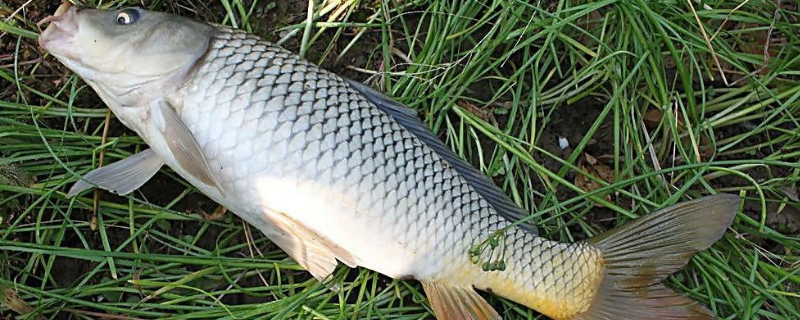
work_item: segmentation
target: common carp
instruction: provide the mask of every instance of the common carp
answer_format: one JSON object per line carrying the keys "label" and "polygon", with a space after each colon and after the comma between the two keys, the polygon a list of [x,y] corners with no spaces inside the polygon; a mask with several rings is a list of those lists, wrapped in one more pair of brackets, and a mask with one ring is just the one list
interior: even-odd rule
{"label": "common carp", "polygon": [[196,188],[255,227],[320,281],[327,282],[338,263],[367,268],[396,279],[420,280],[437,319],[497,319],[501,317],[475,290],[484,290],[519,303],[555,319],[713,319],[708,308],[660,284],[669,275],[684,266],[693,254],[707,248],[721,237],[738,212],[739,197],[731,195],[712,195],[661,209],[591,239],[576,243],[559,243],[539,236],[534,223],[519,221],[529,215],[506,196],[501,189],[449,149],[419,120],[416,113],[376,90],[323,69],[278,46],[241,31],[163,13],[134,8],[99,10],[79,8],[65,2],[49,20],[50,24],[39,38],[39,45],[85,80],[124,125],[136,132],[151,148],[82,176],[68,192],[69,197],[95,186],[124,196],[138,188],[166,164]]}

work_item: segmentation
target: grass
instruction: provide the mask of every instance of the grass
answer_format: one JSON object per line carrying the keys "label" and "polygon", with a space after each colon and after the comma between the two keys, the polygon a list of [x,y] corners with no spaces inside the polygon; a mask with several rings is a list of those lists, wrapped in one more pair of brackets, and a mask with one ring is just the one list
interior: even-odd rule
{"label": "grass", "polygon": [[[767,1],[513,1],[356,1],[321,0],[313,3],[227,0],[145,0],[151,9],[178,13],[255,32],[325,66],[375,85],[421,113],[423,120],[455,150],[496,181],[519,204],[527,209],[545,236],[563,241],[581,240],[666,205],[711,193],[739,193],[745,200],[732,228],[710,249],[697,255],[686,268],[668,279],[668,285],[709,306],[722,319],[800,319],[800,203],[797,198],[800,175],[800,24],[798,4]],[[0,2],[0,260],[0,314],[21,318],[126,319],[165,318],[422,319],[431,315],[418,283],[388,279],[368,270],[339,268],[334,276],[341,289],[335,292],[313,280],[265,238],[230,214],[218,221],[205,220],[199,211],[215,207],[168,169],[128,198],[93,192],[75,199],[65,199],[65,192],[81,173],[126,157],[146,147],[140,139],[117,122],[82,81],[36,49],[37,21],[54,10],[55,5],[13,0]],[[492,296],[490,300],[506,319],[543,318],[533,311]],[[87,1],[87,6],[118,7],[125,1]],[[570,146],[562,151],[556,140],[566,138]]]}

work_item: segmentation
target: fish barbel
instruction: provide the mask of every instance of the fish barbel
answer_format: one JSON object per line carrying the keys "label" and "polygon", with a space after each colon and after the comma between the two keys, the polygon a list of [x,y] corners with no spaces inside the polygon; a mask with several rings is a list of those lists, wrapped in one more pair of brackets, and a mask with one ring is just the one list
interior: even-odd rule
{"label": "fish barbel", "polygon": [[739,197],[728,195],[709,196],[662,209],[584,242],[566,244],[539,237],[533,223],[514,223],[528,215],[488,179],[453,153],[418,119],[416,113],[373,89],[325,70],[280,47],[243,32],[182,17],[135,8],[105,11],[79,8],[66,3],[47,21],[51,23],[39,38],[39,44],[90,85],[124,125],[135,131],[151,147],[143,152],[86,174],[68,192],[69,197],[95,186],[123,195],[140,187],[166,164],[193,186],[258,229],[320,281],[327,281],[338,263],[368,268],[393,278],[420,280],[437,319],[496,319],[501,317],[474,289],[485,290],[532,308],[554,319],[712,319],[710,310],[660,284],[668,275],[683,267],[694,253],[705,249],[721,237],[737,212]]}

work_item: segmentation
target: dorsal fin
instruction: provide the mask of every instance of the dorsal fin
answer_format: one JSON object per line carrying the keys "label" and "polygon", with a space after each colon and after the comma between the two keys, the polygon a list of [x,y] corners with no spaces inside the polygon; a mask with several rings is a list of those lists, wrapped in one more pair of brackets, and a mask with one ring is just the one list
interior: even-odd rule
{"label": "dorsal fin", "polygon": [[[402,126],[435,152],[454,168],[495,210],[499,214],[512,222],[515,222],[528,216],[526,212],[510,200],[495,183],[445,146],[443,142],[431,132],[423,122],[417,117],[417,113],[382,93],[352,79],[342,78],[352,87],[390,116]],[[519,225],[519,226],[538,235],[537,227],[531,222],[526,222]]]}

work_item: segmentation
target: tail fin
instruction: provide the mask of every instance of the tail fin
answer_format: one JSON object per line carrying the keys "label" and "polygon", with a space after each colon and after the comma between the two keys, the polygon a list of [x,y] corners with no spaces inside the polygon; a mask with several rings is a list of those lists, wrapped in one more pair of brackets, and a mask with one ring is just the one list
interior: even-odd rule
{"label": "tail fin", "polygon": [[590,243],[602,250],[605,267],[605,275],[588,310],[577,315],[573,319],[591,320],[646,319],[714,319],[709,310],[695,301],[664,287],[661,283],[667,276],[683,267],[694,254],[708,248],[721,237],[734,218],[740,199],[733,195],[717,195],[686,202],[655,212],[591,239]]}

